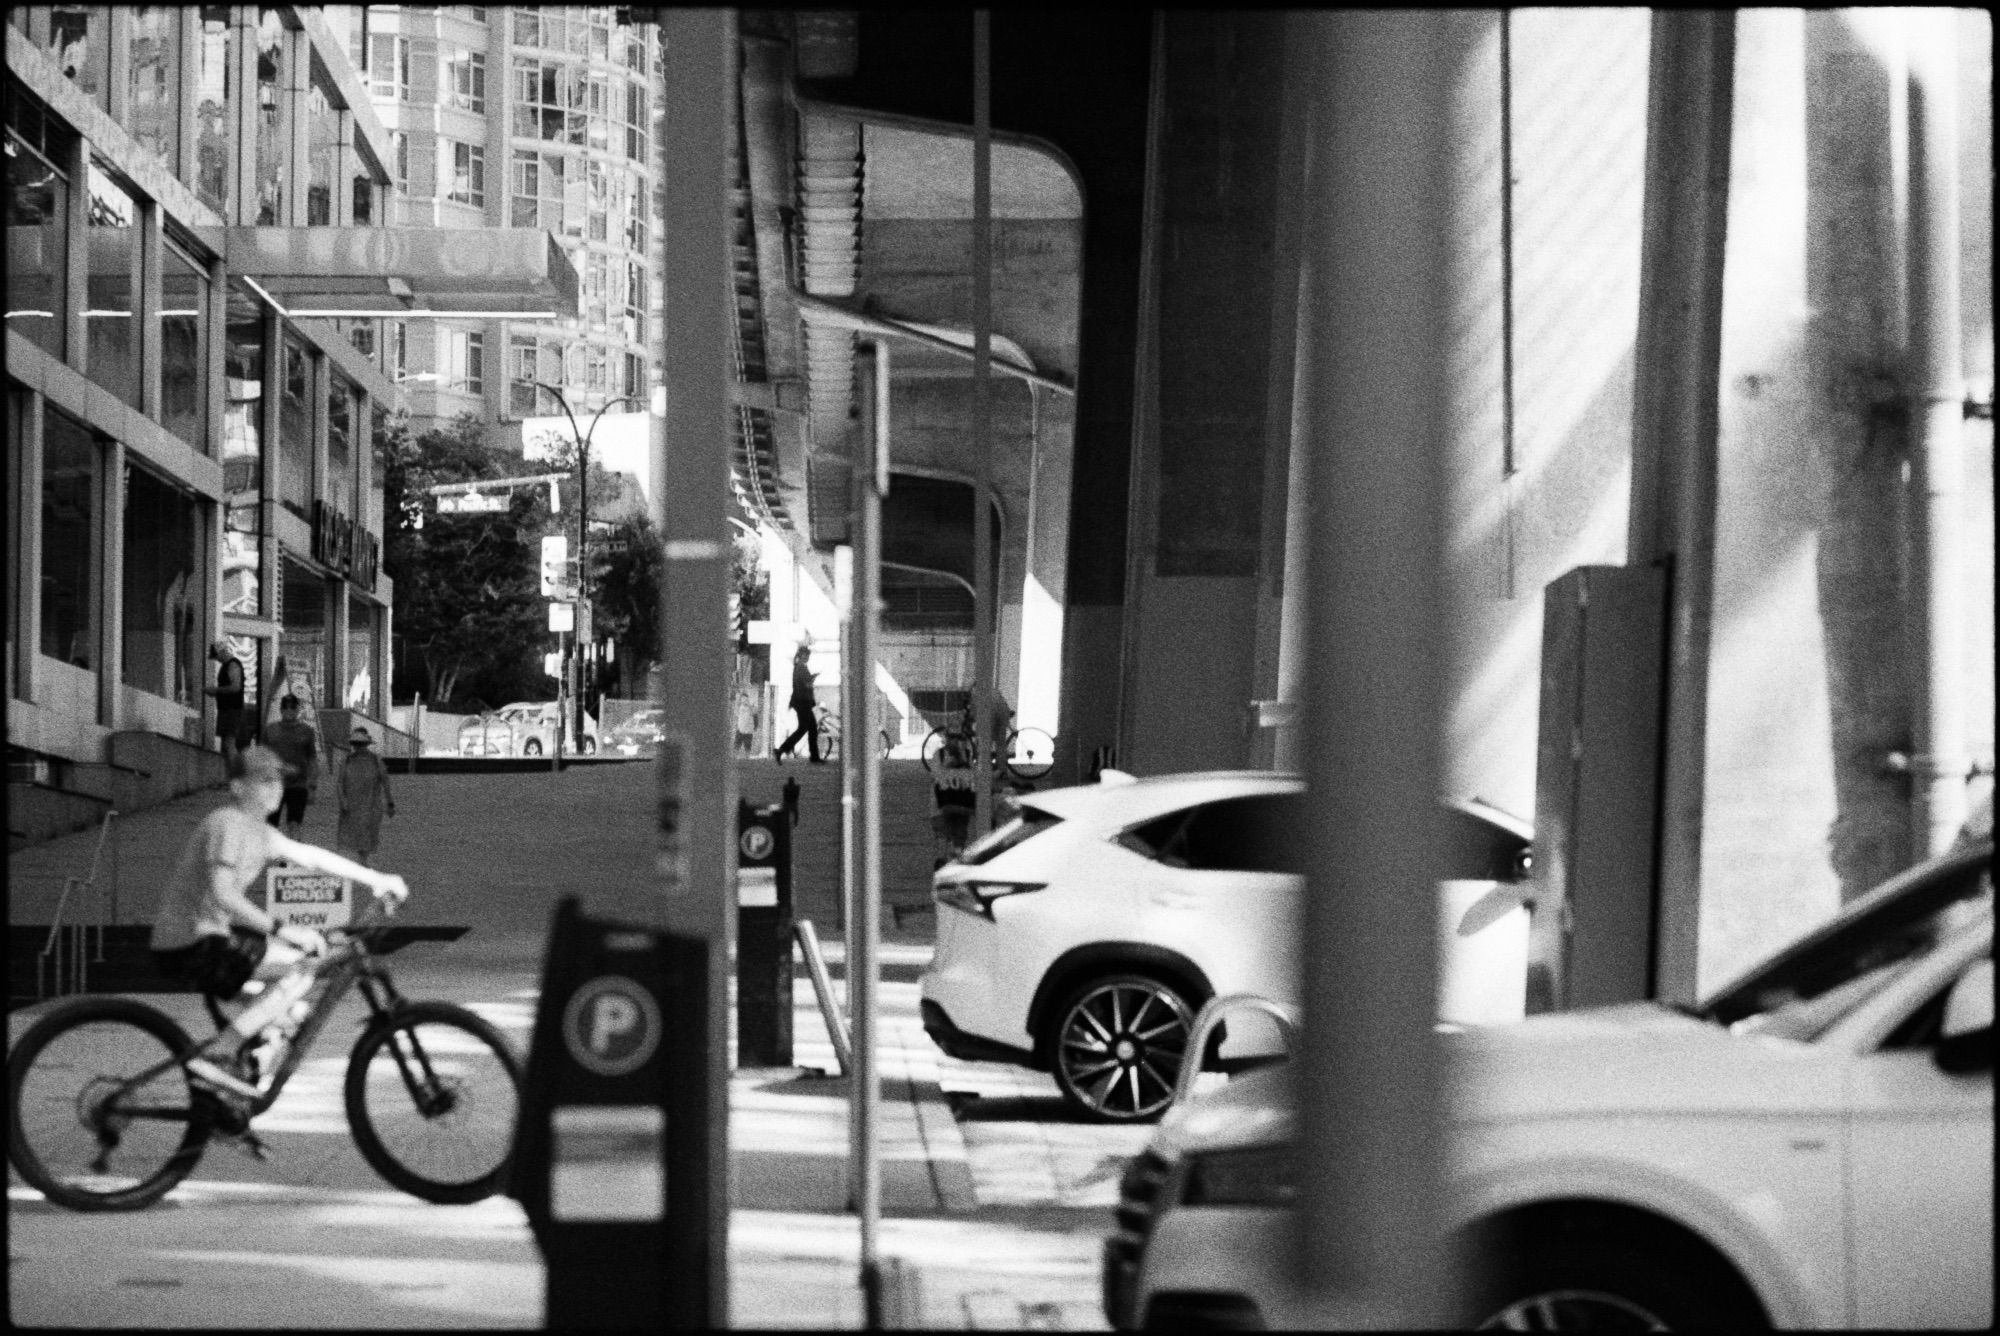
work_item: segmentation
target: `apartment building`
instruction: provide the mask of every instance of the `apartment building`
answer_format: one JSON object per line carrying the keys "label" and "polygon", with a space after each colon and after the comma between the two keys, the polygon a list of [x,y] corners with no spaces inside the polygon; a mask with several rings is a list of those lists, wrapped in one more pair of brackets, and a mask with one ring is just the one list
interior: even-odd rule
{"label": "apartment building", "polygon": [[382,482],[370,421],[401,395],[367,335],[392,311],[574,310],[576,275],[541,230],[489,228],[466,264],[446,264],[442,233],[396,226],[395,147],[347,50],[316,6],[24,6],[7,11],[5,147],[8,183],[5,343],[9,593],[6,620],[7,729],[18,801],[58,815],[17,819],[16,839],[87,824],[92,801],[130,803],[135,774],[173,773],[185,787],[214,781],[214,717],[206,646],[223,637],[243,664],[252,704],[261,716],[281,657],[287,686],[342,737],[348,717],[383,718],[395,591],[380,569]]}

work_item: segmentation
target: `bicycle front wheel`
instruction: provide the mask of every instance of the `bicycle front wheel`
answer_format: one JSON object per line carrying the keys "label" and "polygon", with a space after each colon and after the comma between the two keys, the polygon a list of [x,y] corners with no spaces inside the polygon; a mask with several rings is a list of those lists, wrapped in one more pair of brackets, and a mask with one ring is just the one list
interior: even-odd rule
{"label": "bicycle front wheel", "polygon": [[505,1188],[518,1115],[521,1063],[497,1028],[466,1008],[437,1001],[406,1005],[371,1025],[355,1045],[346,1074],[345,1101],[351,1132],[364,1158],[390,1184],[426,1201],[461,1205],[481,1200]]}
{"label": "bicycle front wheel", "polygon": [[38,1020],[21,1036],[9,1058],[9,1157],[22,1178],[52,1201],[79,1211],[136,1210],[152,1204],[185,1178],[198,1162],[211,1131],[207,1119],[197,1115],[187,1075],[179,1064],[195,1047],[186,1032],[163,1012],[124,998],[98,997],[62,1004]]}
{"label": "bicycle front wheel", "polygon": [[925,737],[920,753],[922,763],[927,772],[935,773],[944,768],[942,757],[951,741],[951,736],[943,727],[934,727]]}
{"label": "bicycle front wheel", "polygon": [[1054,741],[1048,733],[1036,726],[1016,730],[1010,734],[1002,758],[1003,764],[1016,777],[1023,780],[1034,780],[1045,776],[1054,764]]}

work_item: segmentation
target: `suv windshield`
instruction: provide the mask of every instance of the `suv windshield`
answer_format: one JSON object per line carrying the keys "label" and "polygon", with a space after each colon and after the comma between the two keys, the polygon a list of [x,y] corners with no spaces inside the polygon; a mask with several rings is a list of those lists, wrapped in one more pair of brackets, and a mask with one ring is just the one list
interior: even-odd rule
{"label": "suv windshield", "polygon": [[1896,879],[1861,900],[1826,926],[1791,946],[1702,1004],[1695,1014],[1724,1025],[1801,1040],[1812,1039],[1897,976],[1903,967],[1935,946],[1960,925],[1991,909],[1990,845],[1956,854]]}

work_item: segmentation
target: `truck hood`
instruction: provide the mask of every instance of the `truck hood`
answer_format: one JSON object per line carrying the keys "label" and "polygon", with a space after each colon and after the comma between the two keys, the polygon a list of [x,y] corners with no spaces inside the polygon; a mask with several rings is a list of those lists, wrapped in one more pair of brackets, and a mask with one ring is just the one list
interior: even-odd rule
{"label": "truck hood", "polygon": [[[1469,1132],[1483,1125],[1524,1119],[1749,1112],[1776,1114],[1822,1104],[1825,1083],[1802,1079],[1812,1067],[1826,1067],[1827,1055],[1813,1045],[1775,1038],[1733,1035],[1721,1026],[1678,1013],[1657,1003],[1639,1002],[1487,1026],[1440,1026],[1443,1053],[1453,1075],[1448,1117],[1452,1125]],[[1295,1135],[1296,1095],[1291,1063],[1254,1071],[1169,1111],[1160,1126],[1154,1148],[1167,1155],[1286,1141]]]}

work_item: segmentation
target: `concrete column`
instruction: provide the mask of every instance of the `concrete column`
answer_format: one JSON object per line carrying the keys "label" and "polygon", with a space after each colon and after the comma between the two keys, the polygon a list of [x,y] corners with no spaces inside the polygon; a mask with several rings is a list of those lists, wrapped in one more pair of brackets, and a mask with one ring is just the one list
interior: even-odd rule
{"label": "concrete column", "polygon": [[284,161],[284,204],[282,220],[286,226],[301,227],[307,224],[306,186],[309,180],[310,127],[307,106],[307,94],[310,88],[311,48],[309,35],[301,29],[286,31],[284,47],[286,55],[280,73],[281,96],[284,100],[283,124],[288,134],[289,152]]}
{"label": "concrete column", "polygon": [[101,457],[102,474],[98,493],[100,509],[97,538],[100,621],[98,629],[98,722],[105,727],[119,727],[122,662],[123,535],[125,444],[114,439],[104,445]]}
{"label": "concrete column", "polygon": [[16,547],[12,565],[14,583],[9,593],[16,629],[14,674],[18,699],[36,701],[35,669],[40,643],[41,508],[46,400],[40,393],[31,391],[25,394],[17,459]]}
{"label": "concrete column", "polygon": [[130,36],[131,12],[122,6],[111,6],[97,11],[107,45],[106,60],[99,66],[106,71],[105,110],[113,121],[124,124],[129,115],[130,69]]}
{"label": "concrete column", "polygon": [[235,226],[250,226],[256,223],[255,177],[257,140],[257,73],[256,50],[259,14],[257,5],[236,6],[231,19],[230,74],[229,85],[235,104],[227,109],[233,124],[230,178],[227,184],[228,221]]}
{"label": "concrete column", "polygon": [[80,134],[73,142],[64,166],[70,180],[70,206],[66,230],[66,264],[65,363],[72,369],[86,374],[87,340],[87,321],[84,313],[89,307],[88,279],[90,270],[88,225],[90,178],[90,155],[87,143]]}
{"label": "concrete column", "polygon": [[174,99],[177,149],[174,160],[170,165],[176,176],[185,183],[192,185],[197,173],[196,139],[198,124],[196,112],[195,75],[200,59],[201,13],[199,7],[188,6],[178,12],[177,57],[172,72],[171,95]]}
{"label": "concrete column", "polygon": [[162,340],[160,325],[162,302],[162,210],[155,201],[140,208],[136,240],[140,257],[140,277],[134,292],[135,329],[132,334],[137,348],[140,385],[140,410],[149,420],[159,421],[161,404]]}

